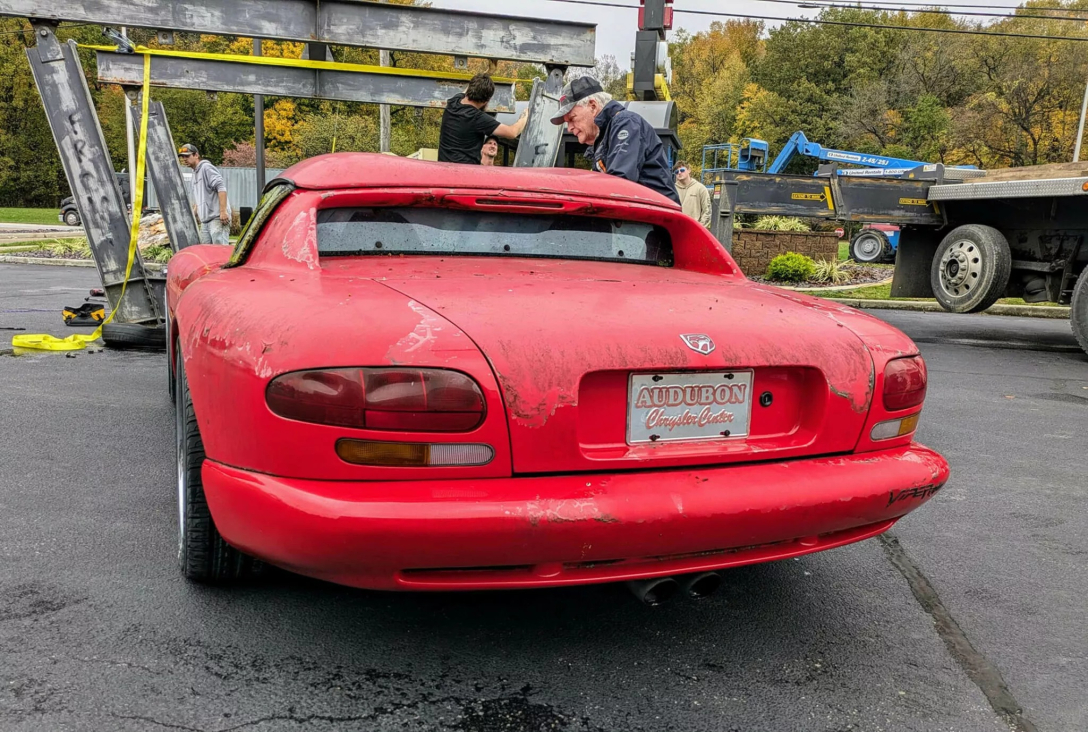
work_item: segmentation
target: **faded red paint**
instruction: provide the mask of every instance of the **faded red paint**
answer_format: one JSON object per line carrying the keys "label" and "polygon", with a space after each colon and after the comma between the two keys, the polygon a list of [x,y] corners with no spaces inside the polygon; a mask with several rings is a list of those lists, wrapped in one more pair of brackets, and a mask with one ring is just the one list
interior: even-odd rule
{"label": "faded red paint", "polygon": [[[226,267],[227,247],[190,247],[170,261],[167,290],[174,338],[184,358],[207,455],[206,490],[215,520],[230,542],[284,567],[359,586],[435,589],[463,581],[405,579],[407,570],[521,564],[545,567],[532,579],[497,574],[486,586],[517,586],[606,580],[777,558],[783,552],[749,547],[821,534],[837,537],[802,545],[807,552],[867,537],[921,503],[917,490],[888,505],[887,493],[943,484],[948,469],[941,457],[911,444],[911,435],[873,445],[867,434],[887,415],[879,398],[888,359],[918,353],[913,343],[893,328],[857,311],[746,281],[719,243],[666,199],[628,182],[588,172],[477,169],[350,154],[311,160],[283,174],[300,186],[279,207],[240,266]],[[537,212],[541,203],[574,214],[653,222],[668,229],[674,243],[674,266],[501,257],[375,256],[320,258],[315,219],[323,207],[409,205]],[[486,398],[486,419],[470,434],[392,434],[300,423],[275,416],[263,397],[270,379],[293,370],[388,365],[452,368],[473,376]],[[627,385],[631,372],[753,370],[751,432],[745,439],[626,445]],[[332,448],[340,437],[490,444],[497,455],[487,466],[460,468],[370,468],[342,462]],[[727,550],[730,556],[695,562],[677,559],[633,570],[644,558]],[[682,333],[706,333],[717,347],[705,357],[683,344]],[[566,570],[564,563],[622,559],[625,570]],[[768,408],[757,405],[765,390],[776,396]]]}

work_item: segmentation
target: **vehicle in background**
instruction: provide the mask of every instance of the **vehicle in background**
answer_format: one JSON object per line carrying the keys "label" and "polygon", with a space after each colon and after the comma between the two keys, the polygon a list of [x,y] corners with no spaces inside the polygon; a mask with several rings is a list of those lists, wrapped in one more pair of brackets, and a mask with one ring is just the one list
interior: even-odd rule
{"label": "vehicle in background", "polygon": [[850,258],[861,264],[886,263],[894,262],[899,240],[900,226],[889,224],[865,224],[852,240],[850,248]]}
{"label": "vehicle in background", "polygon": [[913,441],[928,383],[925,364],[911,340],[893,327],[845,306],[749,281],[712,234],[663,196],[623,179],[580,170],[465,166],[347,153],[310,159],[284,172],[270,185],[236,247],[188,246],[171,260],[167,281],[169,384],[176,401],[178,550],[183,575],[197,581],[230,584],[264,562],[303,574],[357,587],[415,591],[509,589],[626,581],[650,605],[680,588],[697,597],[720,584],[722,569],[800,556],[877,536],[937,493],[949,476],[945,459]]}
{"label": "vehicle in background", "polygon": [[[897,177],[927,163],[883,155],[828,148],[809,140],[803,131],[796,131],[787,141],[774,159],[769,163],[769,145],[766,141],[754,138],[744,138],[738,143],[728,143],[703,146],[702,178],[704,185],[711,185],[724,172],[755,172],[775,175],[782,174],[797,157],[811,158],[819,163],[856,166],[852,168],[838,168],[840,175],[871,177]],[[968,165],[955,168],[976,171],[976,166]]]}
{"label": "vehicle in background", "polygon": [[[60,222],[72,227],[81,226],[82,221],[73,196],[63,198],[60,202],[60,209],[57,217]],[[129,180],[129,174],[125,171],[114,173],[119,185],[124,203],[131,209],[131,192]],[[152,186],[148,186],[149,191]]]}

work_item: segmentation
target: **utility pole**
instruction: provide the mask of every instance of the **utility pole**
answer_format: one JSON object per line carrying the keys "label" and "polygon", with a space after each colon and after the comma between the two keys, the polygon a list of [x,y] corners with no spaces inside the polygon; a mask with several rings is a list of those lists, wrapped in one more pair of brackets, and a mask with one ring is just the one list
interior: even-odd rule
{"label": "utility pole", "polygon": [[1085,124],[1086,111],[1088,111],[1088,83],[1086,83],[1085,93],[1083,99],[1074,153],[1073,158],[1073,162],[1078,162],[1080,158],[1080,154]]}
{"label": "utility pole", "polygon": [[[391,112],[390,105],[382,104],[379,109],[379,130],[380,134],[379,145],[380,152],[385,153],[391,152]],[[389,50],[380,50],[380,66],[387,67],[391,65],[391,56]],[[387,0],[378,0],[381,2],[387,2]]]}
{"label": "utility pole", "polygon": [[[127,166],[129,185],[129,202],[135,202],[137,187],[141,182],[136,181],[136,163],[135,142],[133,126],[132,103],[127,94],[124,96],[127,151]],[[121,30],[122,37],[127,38],[127,28],[123,26]],[[139,212],[134,212],[134,215],[139,216]]]}
{"label": "utility pole", "polygon": [[[257,184],[257,200],[254,205],[259,204],[261,194],[266,183],[265,162],[264,106],[263,95],[254,95],[255,128],[256,176]],[[263,54],[261,38],[253,38],[253,56],[259,56]]]}

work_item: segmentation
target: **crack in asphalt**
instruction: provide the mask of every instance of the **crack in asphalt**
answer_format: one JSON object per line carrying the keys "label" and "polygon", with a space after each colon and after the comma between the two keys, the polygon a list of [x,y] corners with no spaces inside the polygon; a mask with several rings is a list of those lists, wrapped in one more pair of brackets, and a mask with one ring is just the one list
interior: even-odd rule
{"label": "crack in asphalt", "polygon": [[937,632],[952,657],[970,679],[982,692],[995,712],[1006,721],[1015,732],[1037,732],[1035,725],[1024,716],[1022,707],[1017,701],[1003,678],[999,669],[974,647],[970,640],[944,604],[928,579],[910,557],[894,535],[886,533],[878,537],[888,559],[906,580],[917,601],[932,618]]}

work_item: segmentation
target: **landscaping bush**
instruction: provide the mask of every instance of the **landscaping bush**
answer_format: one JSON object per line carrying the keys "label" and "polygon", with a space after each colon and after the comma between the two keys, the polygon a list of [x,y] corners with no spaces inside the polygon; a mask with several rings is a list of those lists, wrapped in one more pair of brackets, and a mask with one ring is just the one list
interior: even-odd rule
{"label": "landscaping bush", "polygon": [[146,261],[162,263],[167,263],[175,252],[168,246],[153,245],[148,247],[143,251],[142,255]]}
{"label": "landscaping bush", "polygon": [[53,257],[61,258],[82,259],[92,259],[92,253],[88,241],[82,238],[71,238],[67,239],[60,239],[43,244],[42,249],[49,251]]}
{"label": "landscaping bush", "polygon": [[814,273],[812,277],[812,281],[823,284],[836,285],[846,282],[849,278],[849,274],[847,268],[847,262],[843,261],[832,261],[820,260],[815,262]]}
{"label": "landscaping bush", "polygon": [[813,259],[801,254],[793,252],[788,252],[777,256],[772,259],[767,269],[767,278],[772,281],[783,282],[801,282],[812,279],[815,274],[816,265]]}
{"label": "landscaping bush", "polygon": [[806,232],[810,231],[810,227],[801,219],[796,217],[780,216],[762,216],[755,221],[752,228],[758,230],[793,232]]}

